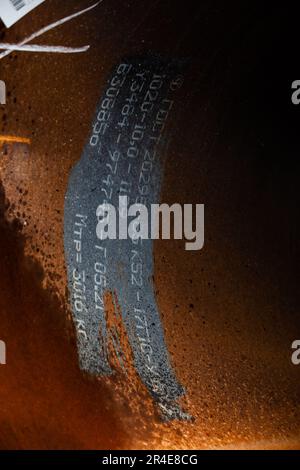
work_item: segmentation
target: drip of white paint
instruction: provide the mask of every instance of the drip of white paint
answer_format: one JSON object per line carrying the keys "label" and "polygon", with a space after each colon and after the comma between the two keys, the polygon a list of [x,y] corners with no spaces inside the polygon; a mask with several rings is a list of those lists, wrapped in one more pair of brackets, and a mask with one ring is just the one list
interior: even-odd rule
{"label": "drip of white paint", "polygon": [[81,47],[76,48],[61,46],[55,46],[33,45],[18,45],[6,43],[0,43],[0,49],[4,49],[12,51],[17,51],[38,52],[61,53],[78,53],[87,51],[90,47],[89,45]]}
{"label": "drip of white paint", "polygon": [[[104,0],[101,0],[89,7],[73,14],[69,16],[63,18],[43,28],[29,36],[19,43],[14,45],[15,46],[22,46],[30,42],[38,37],[39,37],[49,31],[75,18],[84,14],[97,7]],[[5,57],[12,53],[17,48],[13,48],[5,51],[0,54],[0,60]]]}

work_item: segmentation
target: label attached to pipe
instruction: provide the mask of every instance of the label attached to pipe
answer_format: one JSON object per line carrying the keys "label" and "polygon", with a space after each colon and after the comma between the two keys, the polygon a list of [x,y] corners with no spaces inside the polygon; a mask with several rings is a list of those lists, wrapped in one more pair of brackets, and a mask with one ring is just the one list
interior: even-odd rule
{"label": "label attached to pipe", "polygon": [[0,16],[3,22],[8,29],[10,27],[35,8],[44,2],[46,0],[1,0],[0,5]]}

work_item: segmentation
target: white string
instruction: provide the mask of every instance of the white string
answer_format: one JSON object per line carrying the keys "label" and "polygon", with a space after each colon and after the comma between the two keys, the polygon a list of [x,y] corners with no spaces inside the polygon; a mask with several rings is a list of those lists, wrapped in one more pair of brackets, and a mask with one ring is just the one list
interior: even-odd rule
{"label": "white string", "polygon": [[61,53],[79,53],[87,51],[90,47],[89,45],[81,47],[76,48],[61,46],[55,46],[33,45],[18,45],[6,43],[0,43],[0,49],[5,49],[11,51],[17,51],[38,52]]}
{"label": "white string", "polygon": [[[73,14],[69,16],[63,18],[41,29],[35,33],[24,39],[24,40],[17,44],[14,45],[17,46],[22,46],[30,42],[34,39],[59,26],[75,18],[84,14],[97,7],[104,0],[101,0],[89,7]],[[0,55],[0,60],[5,57],[12,53],[15,48],[4,51]]]}

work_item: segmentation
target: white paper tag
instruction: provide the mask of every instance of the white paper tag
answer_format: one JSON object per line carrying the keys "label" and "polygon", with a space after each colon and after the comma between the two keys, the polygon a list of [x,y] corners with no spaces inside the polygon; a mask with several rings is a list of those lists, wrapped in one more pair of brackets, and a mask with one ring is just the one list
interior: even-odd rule
{"label": "white paper tag", "polygon": [[46,0],[0,0],[0,16],[6,27],[8,28],[14,24],[24,16]]}

